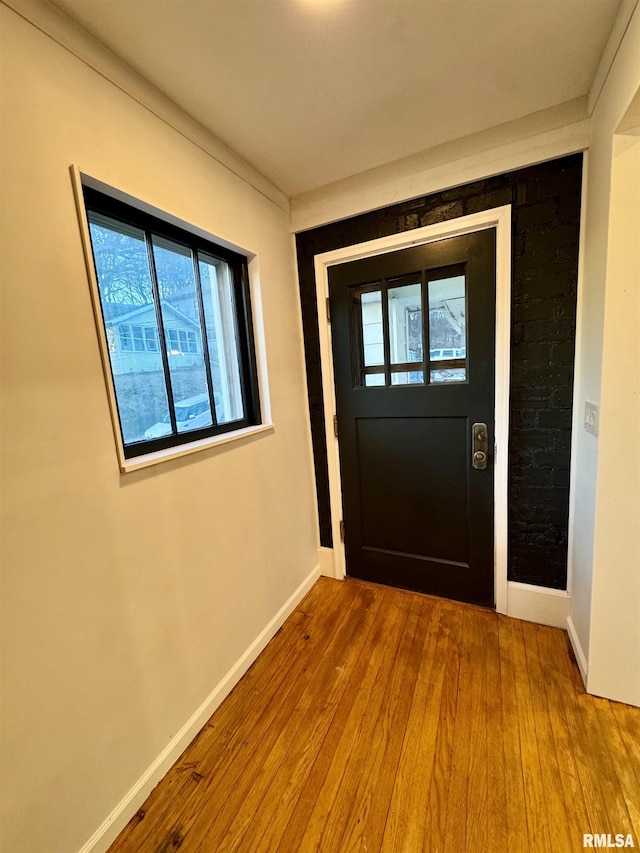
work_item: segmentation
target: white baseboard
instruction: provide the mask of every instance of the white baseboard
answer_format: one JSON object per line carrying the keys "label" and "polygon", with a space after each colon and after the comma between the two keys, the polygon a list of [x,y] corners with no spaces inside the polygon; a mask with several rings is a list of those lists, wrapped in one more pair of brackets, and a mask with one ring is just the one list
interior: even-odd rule
{"label": "white baseboard", "polygon": [[223,678],[162,751],[155,760],[81,849],[79,853],[104,853],[140,807],[153,789],[163,777],[259,655],[320,576],[321,572],[320,565],[317,565]]}
{"label": "white baseboard", "polygon": [[571,644],[573,649],[586,690],[587,681],[588,667],[587,659],[581,644],[571,616],[569,615],[566,621],[566,627]]}
{"label": "white baseboard", "polygon": [[509,581],[507,587],[507,615],[512,617],[545,625],[566,629],[567,621],[570,611],[570,595],[565,591],[556,590],[544,587]]}
{"label": "white baseboard", "polygon": [[318,559],[320,570],[320,575],[331,578],[335,578],[334,552],[332,548],[320,547],[318,550]]}

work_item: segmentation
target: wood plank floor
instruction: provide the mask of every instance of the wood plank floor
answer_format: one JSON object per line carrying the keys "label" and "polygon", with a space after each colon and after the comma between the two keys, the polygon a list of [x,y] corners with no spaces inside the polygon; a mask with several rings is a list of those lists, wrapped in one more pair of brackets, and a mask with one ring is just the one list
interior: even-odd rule
{"label": "wood plank floor", "polygon": [[640,710],[586,695],[564,632],[503,617],[482,609],[354,581],[340,582],[322,577],[110,848],[110,853],[224,852],[269,853],[370,853],[398,851],[440,853],[530,853],[583,851],[583,833],[633,834],[636,849],[640,846]]}

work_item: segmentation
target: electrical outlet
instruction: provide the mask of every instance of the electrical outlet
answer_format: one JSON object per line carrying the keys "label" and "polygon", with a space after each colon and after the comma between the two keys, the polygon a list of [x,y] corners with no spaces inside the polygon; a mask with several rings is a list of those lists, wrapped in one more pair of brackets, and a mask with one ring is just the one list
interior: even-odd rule
{"label": "electrical outlet", "polygon": [[585,402],[584,423],[584,427],[585,431],[595,436],[599,435],[598,434],[599,406],[593,403]]}

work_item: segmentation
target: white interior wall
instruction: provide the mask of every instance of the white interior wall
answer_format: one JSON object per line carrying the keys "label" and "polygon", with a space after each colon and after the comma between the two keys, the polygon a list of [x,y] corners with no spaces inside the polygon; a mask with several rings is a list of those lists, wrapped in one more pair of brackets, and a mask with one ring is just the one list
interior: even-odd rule
{"label": "white interior wall", "polygon": [[[2,43],[2,475],[3,479],[2,672],[2,849],[14,853],[71,853],[80,849],[305,581],[314,576],[318,544],[298,297],[287,211],[20,16],[0,4]],[[70,163],[102,181],[258,254],[274,432],[125,475],[119,473],[69,170]]]}
{"label": "white interior wall", "polygon": [[638,445],[638,342],[640,334],[640,313],[638,309],[638,185],[636,144],[619,143],[614,152],[614,134],[640,85],[640,8],[636,8],[592,113],[587,180],[585,228],[583,238],[583,269],[580,347],[577,356],[579,378],[576,398],[580,425],[587,400],[600,405],[600,436],[590,435],[580,426],[575,433],[575,453],[572,598],[570,628],[588,667],[587,683],[589,691],[640,705],[640,592],[638,535],[640,451]]}
{"label": "white interior wall", "polygon": [[640,706],[640,130],[638,126],[637,132],[614,137],[611,192],[600,425],[600,441],[588,686],[591,692]]}

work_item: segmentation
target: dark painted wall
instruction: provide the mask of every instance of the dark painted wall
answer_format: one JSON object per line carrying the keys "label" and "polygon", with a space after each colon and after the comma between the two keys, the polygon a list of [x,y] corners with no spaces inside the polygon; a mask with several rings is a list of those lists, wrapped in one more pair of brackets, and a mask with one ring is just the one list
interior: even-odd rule
{"label": "dark painted wall", "polygon": [[300,233],[296,237],[321,540],[323,546],[331,547],[330,510],[313,257],[320,253],[510,203],[513,207],[511,374],[509,490],[509,579],[561,589],[566,588],[569,477],[582,154],[578,154],[391,206]]}

